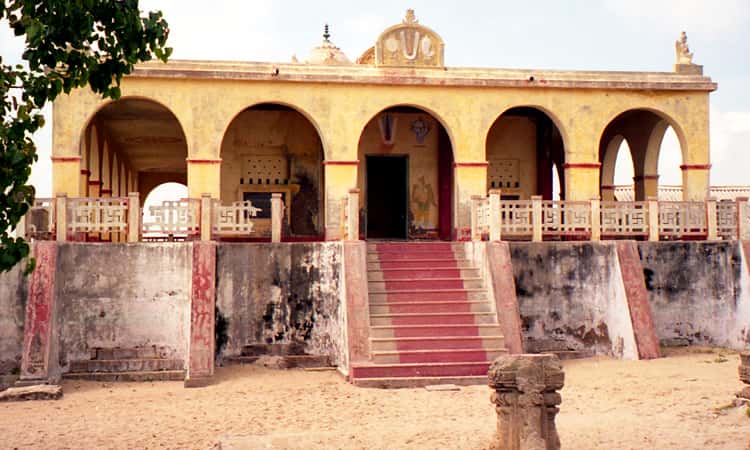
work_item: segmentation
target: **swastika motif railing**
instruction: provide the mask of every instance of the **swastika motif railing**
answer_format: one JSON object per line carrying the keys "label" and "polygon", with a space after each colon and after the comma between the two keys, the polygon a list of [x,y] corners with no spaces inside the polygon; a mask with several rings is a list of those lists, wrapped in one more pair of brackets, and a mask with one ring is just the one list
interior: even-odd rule
{"label": "swastika motif railing", "polygon": [[609,237],[627,237],[648,236],[648,213],[647,202],[628,202],[604,201],[600,203],[600,223],[602,236]]}
{"label": "swastika motif railing", "polygon": [[20,231],[28,238],[44,240],[48,240],[53,238],[55,231],[55,198],[35,198],[34,202],[27,214],[25,224],[25,230]]}
{"label": "swastika motif railing", "polygon": [[165,201],[160,205],[149,207],[149,212],[151,216],[151,220],[142,222],[142,230],[144,237],[163,236],[183,236],[187,237],[199,234],[200,230],[199,218],[200,216],[200,200],[196,199],[184,199],[177,201]]}
{"label": "swastika motif railing", "polygon": [[[490,210],[490,204],[489,199],[483,198],[477,203],[476,212],[475,210],[476,218],[476,223],[479,233],[484,234],[489,233],[490,221],[492,220]],[[494,219],[498,220],[499,218]]]}
{"label": "swastika motif railing", "polygon": [[590,202],[557,201],[542,201],[542,230],[543,234],[560,236],[587,235],[591,234],[591,206]]}
{"label": "swastika motif railing", "polygon": [[[531,201],[511,200],[505,200],[500,202],[500,211],[501,235],[504,237],[521,238],[530,237],[533,232],[533,226],[532,219],[533,209]],[[498,220],[498,218],[491,218],[491,220]]]}
{"label": "swastika motif railing", "polygon": [[221,205],[217,199],[213,204],[213,217],[212,232],[220,236],[238,236],[251,234],[254,230],[254,224],[252,219],[257,217],[257,215],[263,210],[253,206],[250,201],[242,201],[234,202],[229,205]]}
{"label": "swastika motif railing", "polygon": [[76,233],[80,232],[89,233],[106,232],[104,233],[117,232],[123,232],[127,230],[128,222],[127,214],[129,202],[127,197],[115,197],[111,198],[103,197],[101,198],[69,198],[67,201],[67,212],[68,216],[67,225],[67,230]]}
{"label": "swastika motif railing", "polygon": [[694,238],[705,237],[707,233],[706,207],[704,202],[659,202],[659,232],[660,236],[666,239],[678,239],[688,237]]}
{"label": "swastika motif railing", "polygon": [[719,201],[716,208],[717,224],[717,232],[718,236],[727,239],[736,239],[738,230],[737,215],[737,203],[732,201]]}

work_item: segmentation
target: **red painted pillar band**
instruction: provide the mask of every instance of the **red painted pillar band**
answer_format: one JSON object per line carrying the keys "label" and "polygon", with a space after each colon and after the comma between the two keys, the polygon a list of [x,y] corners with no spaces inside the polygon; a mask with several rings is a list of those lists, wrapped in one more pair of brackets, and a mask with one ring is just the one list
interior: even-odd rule
{"label": "red painted pillar band", "polygon": [[45,383],[51,380],[53,375],[50,369],[52,344],[54,324],[55,297],[54,293],[57,250],[57,244],[53,241],[36,241],[33,248],[33,254],[36,260],[36,267],[31,276],[25,314],[24,339],[21,365],[20,384],[28,384]]}
{"label": "red painted pillar band", "polygon": [[643,269],[638,252],[637,244],[633,241],[618,241],[617,246],[617,253],[630,314],[639,359],[651,359],[660,357],[659,341],[656,332],[643,274]]}
{"label": "red painted pillar band", "polygon": [[215,333],[215,293],[216,271],[216,244],[212,242],[193,242],[193,255],[191,289],[190,339],[189,341],[187,371],[185,387],[197,387],[204,386],[210,383],[214,373]]}

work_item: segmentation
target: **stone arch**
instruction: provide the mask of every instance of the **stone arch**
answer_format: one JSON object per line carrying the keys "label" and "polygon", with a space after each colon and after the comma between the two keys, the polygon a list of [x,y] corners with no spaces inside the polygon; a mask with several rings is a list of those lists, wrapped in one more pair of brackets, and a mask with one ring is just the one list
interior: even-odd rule
{"label": "stone arch", "polygon": [[561,185],[564,186],[564,171],[567,153],[567,137],[558,117],[543,106],[510,106],[496,116],[485,132],[485,157],[488,162],[487,189],[502,189],[504,198],[528,199],[533,195],[541,195],[546,199],[552,199],[553,166],[558,169]]}

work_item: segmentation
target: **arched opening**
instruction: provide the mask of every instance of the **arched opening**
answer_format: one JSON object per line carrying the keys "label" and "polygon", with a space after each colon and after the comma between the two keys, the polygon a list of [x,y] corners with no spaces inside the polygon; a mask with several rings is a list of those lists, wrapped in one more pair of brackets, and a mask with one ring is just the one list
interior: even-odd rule
{"label": "arched opening", "polygon": [[450,240],[452,236],[453,206],[453,151],[449,136],[441,121],[425,110],[412,106],[394,106],[381,111],[367,123],[360,136],[358,147],[359,170],[358,175],[358,186],[363,194],[361,198],[363,228],[368,238],[383,239],[435,239]]}
{"label": "arched opening", "polygon": [[560,172],[557,167],[557,165],[553,165],[552,190],[552,195],[551,199],[555,201],[560,201],[562,198],[561,193],[562,195],[562,190],[561,177]]}
{"label": "arched opening", "polygon": [[528,199],[533,195],[541,195],[546,201],[553,198],[553,189],[556,176],[560,198],[565,199],[564,172],[560,171],[565,162],[565,150],[561,132],[549,115],[539,109],[531,107],[516,107],[508,110],[495,120],[488,133],[486,140],[486,155],[488,163],[487,189],[501,189],[501,198],[509,200]]}
{"label": "arched opening", "polygon": [[[670,179],[678,185],[682,185],[680,167],[685,152],[677,131],[673,126],[671,119],[658,112],[642,109],[637,109],[624,112],[613,119],[606,127],[600,141],[599,154],[602,165],[601,180],[601,191],[603,200],[612,199],[617,184],[617,199],[643,201],[650,197],[660,196],[659,185],[664,183],[663,172],[667,171],[671,174]],[[669,196],[681,200],[681,186],[674,186],[675,195]],[[632,175],[629,170],[628,164],[624,162],[628,155],[632,165]],[[632,191],[628,191],[627,185],[632,185]],[[631,178],[632,182],[625,179]]]}
{"label": "arched opening", "polygon": [[82,167],[83,182],[88,185],[87,194],[92,197],[107,196],[125,196],[131,191],[139,192],[142,205],[146,195],[156,186],[169,181],[187,184],[187,142],[182,128],[176,116],[164,106],[152,100],[141,98],[124,98],[105,105],[92,117],[84,130],[82,138]]}
{"label": "arched opening", "polygon": [[[176,202],[188,198],[188,189],[186,184],[174,182],[167,182],[158,185],[147,191],[142,199],[143,206],[142,211],[142,222],[144,225],[156,223],[161,219],[158,212],[158,208],[162,206],[166,202]],[[158,232],[152,230],[146,229],[143,236],[144,240],[168,240],[184,238],[187,234],[175,235],[164,235]]]}
{"label": "arched opening", "polygon": [[287,240],[321,240],[324,233],[323,178],[323,148],[321,139],[313,124],[300,112],[288,106],[272,103],[261,103],[245,109],[234,118],[227,128],[221,143],[221,201],[226,204],[239,201],[251,201],[254,206],[261,209],[255,222],[256,237],[270,236],[271,193],[281,193],[286,209],[282,235]]}

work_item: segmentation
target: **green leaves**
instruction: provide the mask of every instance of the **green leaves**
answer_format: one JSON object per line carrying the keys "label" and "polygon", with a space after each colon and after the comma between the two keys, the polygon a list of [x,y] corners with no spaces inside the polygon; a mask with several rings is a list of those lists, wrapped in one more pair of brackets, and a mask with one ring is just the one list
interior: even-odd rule
{"label": "green leaves", "polygon": [[[87,85],[95,92],[106,98],[118,99],[121,95],[120,84],[123,76],[132,72],[135,64],[155,58],[166,62],[173,52],[166,44],[170,29],[161,12],[151,12],[141,17],[137,0],[4,0],[0,7],[0,19],[6,19],[16,36],[25,36],[25,50],[22,56],[27,65],[4,66],[0,56],[0,111],[3,115],[0,130],[0,272],[8,270],[29,254],[29,247],[21,238],[11,238],[9,233],[33,204],[34,190],[28,183],[31,165],[37,158],[32,134],[45,124],[40,109],[59,95]],[[25,268],[33,271],[33,258]]]}

